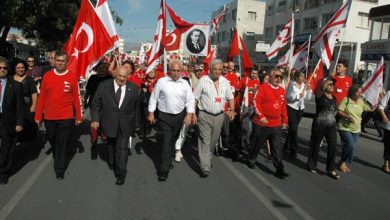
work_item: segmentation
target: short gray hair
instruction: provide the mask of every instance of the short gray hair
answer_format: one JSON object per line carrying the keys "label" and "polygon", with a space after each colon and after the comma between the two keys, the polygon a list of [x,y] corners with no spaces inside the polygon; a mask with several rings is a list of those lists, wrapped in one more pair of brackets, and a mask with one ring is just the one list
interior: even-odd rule
{"label": "short gray hair", "polygon": [[180,70],[184,69],[183,68],[183,64],[181,60],[177,59],[172,59],[174,60],[170,60],[169,67],[170,71],[171,70],[173,65],[176,64],[178,64],[180,66]]}
{"label": "short gray hair", "polygon": [[223,65],[223,63],[221,59],[213,59],[210,64],[210,69],[212,70],[215,65],[219,64]]}

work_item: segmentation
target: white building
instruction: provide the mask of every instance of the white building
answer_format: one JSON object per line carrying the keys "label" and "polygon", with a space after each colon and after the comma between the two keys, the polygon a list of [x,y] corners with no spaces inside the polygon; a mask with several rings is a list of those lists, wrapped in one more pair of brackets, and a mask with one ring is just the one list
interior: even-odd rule
{"label": "white building", "polygon": [[369,13],[371,32],[369,41],[362,44],[362,51],[361,60],[366,62],[365,71],[360,71],[359,75],[363,80],[367,78],[376,68],[382,57],[384,58],[385,65],[384,76],[384,87],[387,91],[390,87],[390,79],[389,81],[390,73],[390,4],[383,6],[372,8]]}
{"label": "white building", "polygon": [[[341,7],[343,0],[268,0],[266,7],[266,16],[264,29],[265,33],[265,38],[269,43],[273,42],[280,31],[291,17],[292,12],[295,11],[295,30],[294,43],[300,43],[306,41],[311,34],[314,37],[329,20],[337,10]],[[336,58],[340,46],[340,42],[344,39],[343,45],[340,58],[347,61],[349,65],[349,72],[352,73],[356,72],[360,69],[364,68],[364,64],[360,62],[361,50],[361,44],[369,40],[370,32],[370,24],[368,21],[369,12],[371,8],[389,3],[389,0],[352,0],[352,3],[346,27],[341,33],[339,40],[335,47],[334,54]],[[315,54],[311,60],[311,64],[315,63],[318,58]],[[277,58],[271,61],[277,63]]]}
{"label": "white building", "polygon": [[125,40],[121,38],[118,40],[119,50],[119,52],[122,53],[126,52],[125,51]]}
{"label": "white building", "polygon": [[[235,0],[228,4],[227,5],[227,12],[220,24],[218,32],[211,37],[212,44],[217,45],[218,49],[218,57],[225,59],[230,49],[231,41],[237,28],[239,34],[243,39],[251,56],[253,63],[258,63],[259,58],[255,52],[255,46],[257,42],[263,38],[263,32],[265,12],[265,2],[258,0]],[[212,13],[211,18],[213,18],[223,10],[224,6],[222,6],[217,10]]]}

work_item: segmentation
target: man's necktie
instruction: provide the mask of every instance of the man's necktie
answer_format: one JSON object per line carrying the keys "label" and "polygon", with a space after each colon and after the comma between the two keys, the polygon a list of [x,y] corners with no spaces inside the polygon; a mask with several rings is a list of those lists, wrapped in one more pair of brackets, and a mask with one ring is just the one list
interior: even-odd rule
{"label": "man's necktie", "polygon": [[119,108],[119,105],[120,101],[122,90],[120,85],[115,94],[115,100],[117,103]]}

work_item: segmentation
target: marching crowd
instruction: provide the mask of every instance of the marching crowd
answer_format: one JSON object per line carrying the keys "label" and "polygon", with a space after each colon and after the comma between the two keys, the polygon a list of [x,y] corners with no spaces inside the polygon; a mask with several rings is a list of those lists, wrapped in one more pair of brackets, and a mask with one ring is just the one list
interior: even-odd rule
{"label": "marching crowd", "polygon": [[[255,169],[260,149],[266,149],[267,155],[273,162],[276,177],[283,179],[289,176],[283,165],[284,150],[288,150],[292,158],[297,158],[299,124],[304,113],[305,102],[315,96],[316,110],[312,124],[307,163],[308,172],[316,173],[320,147],[326,139],[327,150],[326,169],[329,178],[340,179],[337,169],[344,173],[350,172],[355,150],[357,146],[359,134],[364,128],[368,115],[375,115],[377,128],[384,144],[384,160],[383,171],[390,175],[390,91],[384,92],[378,100],[378,105],[370,106],[363,98],[361,84],[356,83],[347,75],[347,64],[343,61],[338,62],[336,70],[321,81],[316,90],[313,92],[304,72],[274,68],[270,72],[253,68],[246,74],[238,74],[234,62],[224,62],[216,58],[209,64],[186,64],[179,60],[170,60],[168,73],[164,73],[161,65],[146,74],[140,63],[131,61],[117,62],[114,55],[108,62],[102,61],[95,68],[96,73],[89,77],[84,96],[80,97],[79,84],[76,74],[67,69],[68,55],[64,51],[49,52],[50,67],[44,70],[34,65],[34,57],[27,57],[26,61],[16,60],[9,64],[5,58],[0,57],[0,184],[7,184],[14,158],[15,151],[20,142],[27,142],[41,137],[39,127],[44,123],[46,136],[52,148],[56,178],[60,180],[64,178],[69,135],[73,127],[83,123],[83,106],[90,109],[91,120],[90,131],[92,159],[97,159],[96,149],[99,135],[106,144],[108,155],[108,166],[114,171],[117,186],[124,184],[127,171],[127,162],[132,138],[137,134],[142,138],[147,138],[154,128],[162,133],[160,160],[158,168],[158,181],[165,181],[174,162],[180,162],[183,156],[181,150],[189,133],[197,135],[198,141],[198,152],[201,178],[208,177],[212,169],[212,156],[230,151],[233,159],[245,163],[251,169]],[[336,163],[336,151],[338,135],[342,143],[341,157]],[[285,129],[287,134],[285,142],[281,140]]]}

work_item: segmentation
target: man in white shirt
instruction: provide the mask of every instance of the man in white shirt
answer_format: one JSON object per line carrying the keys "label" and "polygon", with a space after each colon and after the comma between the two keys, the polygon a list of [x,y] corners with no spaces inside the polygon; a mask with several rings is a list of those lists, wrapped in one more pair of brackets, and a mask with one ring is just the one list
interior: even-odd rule
{"label": "man in white shirt", "polygon": [[194,123],[198,123],[199,130],[198,147],[201,170],[201,177],[207,177],[209,174],[211,166],[211,154],[214,150],[215,145],[220,136],[222,126],[224,119],[224,105],[227,100],[229,104],[228,116],[230,121],[233,121],[235,115],[234,110],[234,98],[229,81],[225,78],[221,77],[223,65],[223,61],[216,59],[211,62],[210,67],[211,71],[209,75],[200,79],[195,90],[194,95],[199,112],[198,117],[194,116]]}
{"label": "man in white shirt", "polygon": [[187,126],[191,123],[192,117],[195,111],[194,99],[191,87],[190,86],[187,81],[183,80],[180,76],[182,71],[182,62],[179,60],[170,60],[170,74],[158,80],[156,85],[151,95],[149,102],[148,111],[149,111],[148,120],[151,124],[155,124],[155,118],[154,111],[158,110],[159,125],[163,134],[163,139],[161,161],[158,173],[158,181],[164,181],[168,178],[169,169],[173,167],[172,161],[173,162],[175,150],[175,143],[179,135],[183,123]]}

